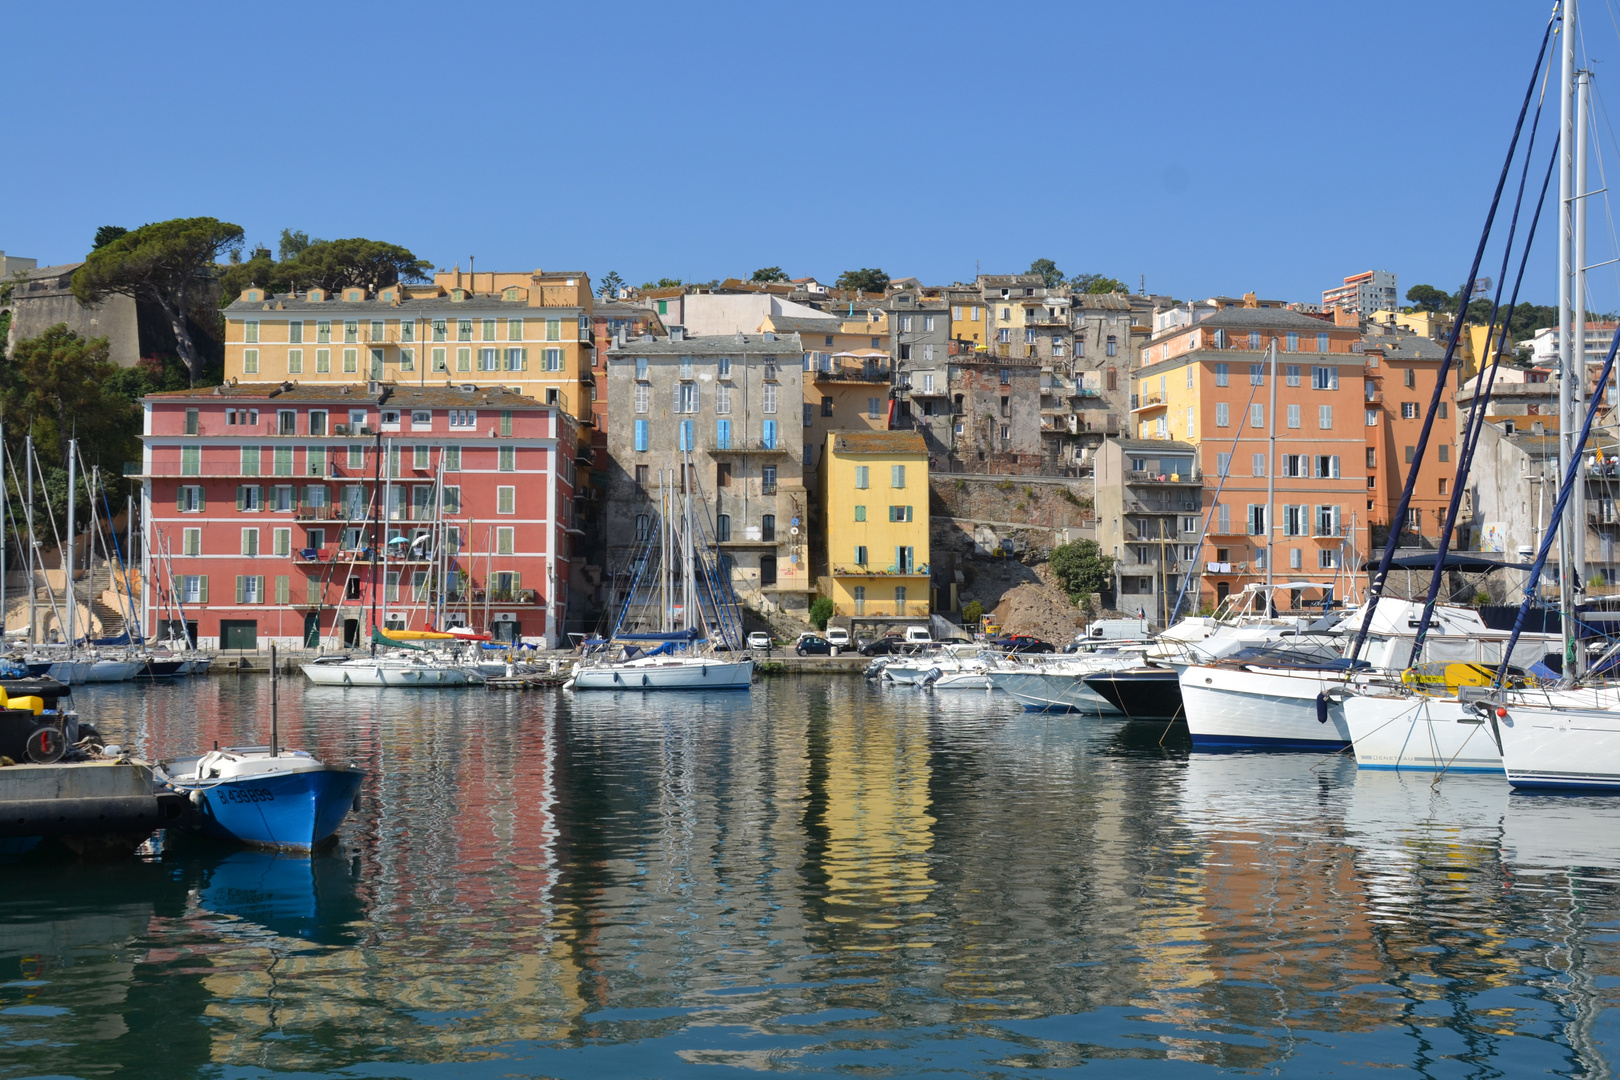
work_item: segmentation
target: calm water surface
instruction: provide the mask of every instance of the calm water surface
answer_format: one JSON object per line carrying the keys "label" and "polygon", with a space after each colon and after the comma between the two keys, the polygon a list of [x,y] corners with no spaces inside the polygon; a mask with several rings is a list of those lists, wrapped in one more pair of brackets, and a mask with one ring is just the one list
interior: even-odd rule
{"label": "calm water surface", "polygon": [[[853,679],[766,680],[749,695],[695,696],[346,690],[281,682],[287,741],[368,769],[363,805],[331,852],[302,860],[178,843],[120,866],[16,860],[0,864],[0,1077],[736,1077],[747,1071],[868,1076],[1340,1075],[1378,1068],[1435,1076],[1610,1075],[1620,1058],[1614,1003],[1620,978],[1620,799],[1516,796],[1495,778],[1358,774],[1347,755],[1191,755],[1177,735],[1081,718],[1027,714],[1000,695],[882,690]],[[81,690],[78,705],[108,735],[154,755],[265,737],[269,681],[228,676],[148,689]]]}

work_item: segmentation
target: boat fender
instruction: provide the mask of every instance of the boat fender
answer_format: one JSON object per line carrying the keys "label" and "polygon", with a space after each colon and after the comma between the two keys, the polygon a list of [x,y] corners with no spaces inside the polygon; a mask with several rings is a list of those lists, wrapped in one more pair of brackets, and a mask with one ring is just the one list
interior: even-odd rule
{"label": "boat fender", "polygon": [[203,791],[194,787],[189,793],[188,797],[191,803],[197,807],[202,807],[206,801]]}
{"label": "boat fender", "polygon": [[649,677],[645,673],[642,677],[642,685],[645,686],[649,685]]}
{"label": "boat fender", "polygon": [[357,790],[351,802],[351,812],[359,813],[361,809],[361,796],[359,791]]}
{"label": "boat fender", "polygon": [[700,666],[701,676],[705,678],[707,677],[707,665]]}
{"label": "boat fender", "polygon": [[1328,720],[1328,701],[1325,693],[1319,693],[1316,697],[1315,702],[1317,719],[1319,723],[1326,724]]}

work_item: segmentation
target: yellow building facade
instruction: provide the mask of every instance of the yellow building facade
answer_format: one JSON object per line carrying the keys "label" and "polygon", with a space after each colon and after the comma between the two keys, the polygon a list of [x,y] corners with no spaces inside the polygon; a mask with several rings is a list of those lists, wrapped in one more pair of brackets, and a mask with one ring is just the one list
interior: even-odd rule
{"label": "yellow building facade", "polygon": [[361,287],[276,294],[250,287],[225,309],[225,378],[246,382],[347,383],[361,381],[428,384],[446,382],[509,386],[589,423],[594,386],[590,365],[592,297],[589,277],[582,272],[463,273],[457,270],[437,274],[431,283],[391,285],[374,291]]}
{"label": "yellow building facade", "polygon": [[830,590],[835,615],[859,618],[926,618],[930,614],[928,453],[922,435],[915,431],[835,431],[828,434],[820,470],[821,503]]}

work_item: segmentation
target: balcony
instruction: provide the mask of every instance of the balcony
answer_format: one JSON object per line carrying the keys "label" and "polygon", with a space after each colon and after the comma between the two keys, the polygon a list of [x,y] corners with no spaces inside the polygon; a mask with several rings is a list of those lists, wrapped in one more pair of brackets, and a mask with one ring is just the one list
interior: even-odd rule
{"label": "balcony", "polygon": [[921,578],[925,579],[929,577],[929,565],[924,563],[906,571],[901,571],[892,564],[885,568],[855,565],[834,565],[832,569],[833,576],[838,577],[865,578],[878,577],[895,579],[908,578]]}
{"label": "balcony", "polygon": [[768,445],[762,440],[735,440],[729,445],[724,447],[712,446],[705,448],[707,453],[715,457],[746,454],[785,455],[789,452],[788,447],[779,441],[774,445]]}
{"label": "balcony", "polygon": [[1145,412],[1165,408],[1165,402],[1163,394],[1159,392],[1153,392],[1133,397],[1132,412]]}
{"label": "balcony", "polygon": [[1202,479],[1196,473],[1186,474],[1167,474],[1133,470],[1129,470],[1124,473],[1125,483],[1130,484],[1145,484],[1169,486],[1202,486]]}
{"label": "balcony", "polygon": [[819,370],[812,372],[812,382],[817,383],[834,383],[839,382],[865,384],[880,384],[887,385],[890,381],[890,370],[886,364],[875,368],[853,369],[842,369],[830,371]]}

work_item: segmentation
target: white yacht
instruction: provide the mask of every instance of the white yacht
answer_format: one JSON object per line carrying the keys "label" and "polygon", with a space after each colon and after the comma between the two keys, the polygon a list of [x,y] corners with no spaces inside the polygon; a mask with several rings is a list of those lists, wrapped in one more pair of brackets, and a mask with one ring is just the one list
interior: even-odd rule
{"label": "white yacht", "polygon": [[434,688],[451,688],[482,684],[484,677],[468,666],[451,662],[425,652],[402,655],[394,653],[354,657],[335,656],[318,658],[300,667],[310,683],[322,686],[352,686]]}

